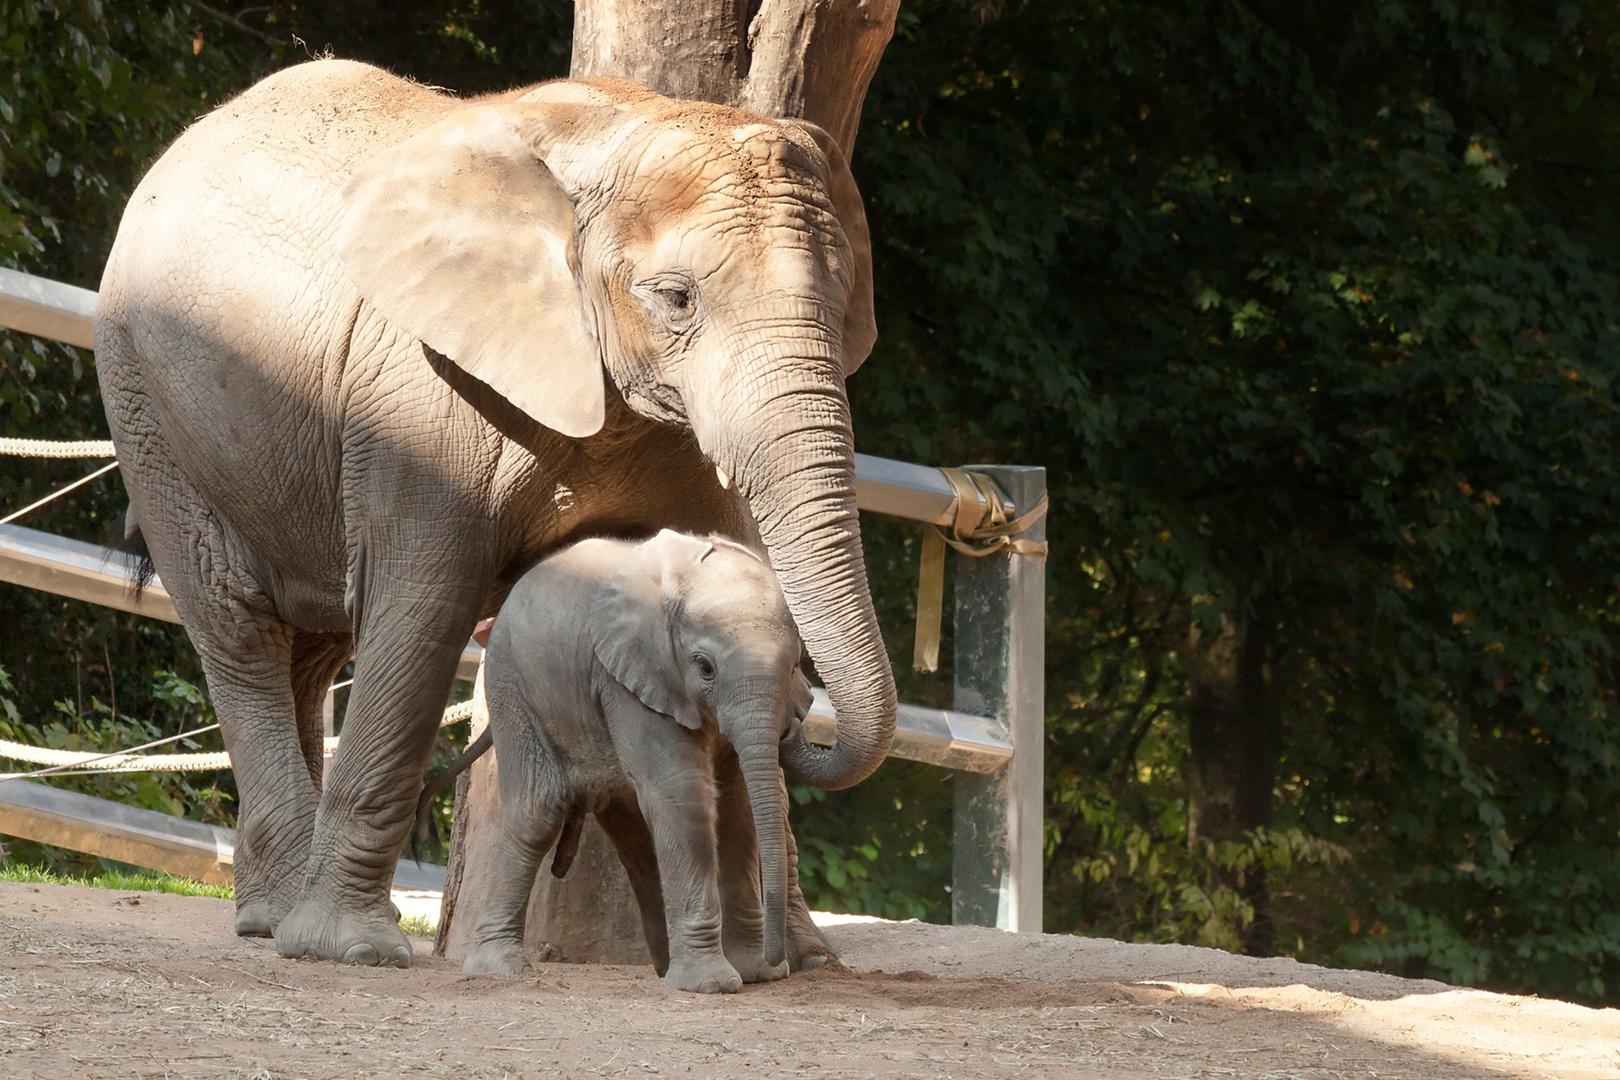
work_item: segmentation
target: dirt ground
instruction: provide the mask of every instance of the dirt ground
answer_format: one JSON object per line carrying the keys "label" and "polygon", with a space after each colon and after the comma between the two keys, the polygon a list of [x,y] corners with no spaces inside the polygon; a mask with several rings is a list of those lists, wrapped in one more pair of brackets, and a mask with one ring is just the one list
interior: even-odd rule
{"label": "dirt ground", "polygon": [[1485,1077],[1620,1078],[1620,1010],[1600,1010],[1198,949],[877,921],[833,925],[827,931],[847,965],[806,973],[728,998],[668,992],[649,969],[559,964],[523,977],[467,977],[416,941],[418,964],[409,970],[372,970],[279,959],[266,942],[235,939],[229,901],[62,886],[0,883],[0,1077],[698,1077],[713,1078],[1016,1077],[1295,1080]]}

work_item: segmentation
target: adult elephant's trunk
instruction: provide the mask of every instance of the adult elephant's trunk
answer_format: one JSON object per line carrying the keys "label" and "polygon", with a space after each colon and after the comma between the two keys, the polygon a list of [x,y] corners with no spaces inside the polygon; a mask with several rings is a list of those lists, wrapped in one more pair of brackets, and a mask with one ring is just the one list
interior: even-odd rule
{"label": "adult elephant's trunk", "polygon": [[758,843],[764,923],[764,963],[773,967],[783,961],[785,951],[786,858],[785,819],[778,761],[777,726],[767,718],[746,724],[749,733],[733,741],[750,801]]}
{"label": "adult elephant's trunk", "polygon": [[851,786],[872,773],[887,755],[896,719],[896,691],[867,582],[854,489],[854,464],[849,408],[841,377],[805,377],[754,408],[751,415],[735,419],[722,443],[710,451],[722,467],[731,471],[756,520],[795,622],[837,711],[837,745],[825,749],[797,737],[781,744],[781,762],[794,778],[829,790]]}

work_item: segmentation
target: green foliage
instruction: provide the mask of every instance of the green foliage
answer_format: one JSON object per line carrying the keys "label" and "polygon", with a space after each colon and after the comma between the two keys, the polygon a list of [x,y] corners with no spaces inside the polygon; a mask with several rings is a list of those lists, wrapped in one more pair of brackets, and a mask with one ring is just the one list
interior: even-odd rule
{"label": "green foliage", "polygon": [[[1284,716],[1276,828],[1255,852],[1282,836],[1310,838],[1273,877],[1278,950],[1506,987],[1598,997],[1620,953],[1615,923],[1620,729],[1610,710],[1614,559],[1617,278],[1608,257],[1616,173],[1608,162],[1617,43],[1610,11],[1573,5],[1052,4],[1000,10],[942,1],[910,5],[868,100],[856,167],[873,221],[883,340],[852,386],[862,449],[916,460],[1041,462],[1052,470],[1048,926],[1147,938],[1196,933],[1198,904],[1168,903],[1236,854],[1185,848],[1186,719],[1194,641],[1272,610],[1279,655],[1268,675]],[[1350,885],[1320,871],[1342,847],[1357,866]]]}
{"label": "green foliage", "polygon": [[234,886],[212,884],[168,874],[103,870],[80,876],[59,874],[30,864],[7,861],[0,869],[0,882],[81,885],[121,891],[154,892],[235,900]]}
{"label": "green foliage", "polygon": [[792,785],[793,824],[798,850],[801,887],[812,909],[937,922],[950,922],[950,840],[948,811],[939,814],[938,797],[929,789],[951,785],[948,773],[912,763],[892,760],[880,768],[874,780],[851,792],[833,795],[802,785]]}
{"label": "green foliage", "polygon": [[[152,696],[170,704],[171,710],[162,722],[129,716],[92,696],[87,702],[57,701],[52,716],[28,721],[13,699],[15,689],[7,671],[0,667],[0,738],[36,747],[90,753],[127,749],[173,734],[214,723],[212,711],[199,689],[169,671],[154,672]],[[39,781],[85,794],[198,821],[228,825],[234,822],[233,793],[221,785],[230,773],[108,772],[91,775],[63,776]],[[13,859],[67,873],[83,873],[100,865],[95,857],[18,839],[7,847]],[[161,752],[209,752],[224,749],[217,731],[165,746]],[[31,772],[45,766],[0,758],[10,771]]]}
{"label": "green foliage", "polygon": [[1217,841],[1189,836],[1184,802],[1174,772],[1155,776],[1143,765],[1143,778],[1119,794],[1090,785],[1063,786],[1053,797],[1065,826],[1048,825],[1049,913],[1087,920],[1075,929],[1118,939],[1160,943],[1183,942],[1241,952],[1240,933],[1255,920],[1254,902],[1242,891],[1249,875],[1259,872],[1283,900],[1271,916],[1295,932],[1292,952],[1304,952],[1306,932],[1320,933],[1290,899],[1305,899],[1331,881],[1333,869],[1346,863],[1352,853],[1337,844],[1309,836],[1297,828],[1276,831],[1257,829],[1239,841]]}
{"label": "green foliage", "polygon": [[[447,863],[454,808],[455,784],[450,784],[431,801],[428,815],[431,822],[427,836],[423,837],[414,832],[406,851],[409,856],[423,862]],[[449,767],[460,755],[467,745],[468,724],[460,722],[438,730],[425,775],[431,779]],[[473,686],[470,682],[458,681],[455,685],[452,704],[463,702],[471,698]],[[343,713],[340,709],[337,719],[341,721]]]}
{"label": "green foliage", "polygon": [[193,55],[189,20],[179,5],[138,0],[110,5],[94,0],[77,3],[50,3],[39,0],[0,0],[0,48],[7,56],[6,74],[0,77],[0,142],[5,164],[0,176],[0,259],[9,265],[46,263],[58,277],[94,286],[136,171],[196,116],[218,101],[220,92],[239,78],[233,62],[217,49]]}

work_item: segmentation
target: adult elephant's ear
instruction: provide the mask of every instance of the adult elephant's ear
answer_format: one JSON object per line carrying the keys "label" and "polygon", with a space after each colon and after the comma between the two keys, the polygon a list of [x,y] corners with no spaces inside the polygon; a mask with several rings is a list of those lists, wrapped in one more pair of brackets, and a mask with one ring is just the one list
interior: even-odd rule
{"label": "adult elephant's ear", "polygon": [[707,550],[707,543],[666,529],[652,539],[634,548],[593,595],[587,623],[595,654],[608,673],[649,708],[692,730],[700,729],[703,722],[687,687],[684,665],[689,661],[677,651],[672,622],[679,608],[679,579],[686,566],[697,562]]}
{"label": "adult elephant's ear", "polygon": [[585,437],[600,431],[604,415],[604,378],[598,345],[586,315],[574,273],[574,205],[535,147],[533,110],[488,106],[464,109],[364,163],[342,189],[345,217],[337,237],[341,263],[362,296],[390,321],[483,382],[540,423],[569,437]]}
{"label": "adult elephant's ear", "polygon": [[843,330],[843,366],[845,376],[853,374],[869,355],[878,336],[874,309],[871,240],[863,202],[843,151],[830,134],[816,124],[800,119],[790,120],[812,137],[827,160],[829,192],[833,207],[852,250],[853,264]]}

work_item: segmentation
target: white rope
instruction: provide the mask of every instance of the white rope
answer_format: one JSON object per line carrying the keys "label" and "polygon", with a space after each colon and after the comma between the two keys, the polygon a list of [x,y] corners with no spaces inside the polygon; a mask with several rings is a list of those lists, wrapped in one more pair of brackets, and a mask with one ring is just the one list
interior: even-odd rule
{"label": "white rope", "polygon": [[117,455],[111,440],[89,441],[54,441],[11,438],[0,438],[0,455],[46,458],[112,458]]}
{"label": "white rope", "polygon": [[[93,767],[84,768],[86,772],[152,771],[200,771],[230,768],[230,758],[226,752],[130,755],[126,754],[94,761]],[[0,739],[0,757],[48,766],[74,767],[91,765],[91,760],[101,756],[87,753],[34,747]],[[0,774],[7,780],[31,774]]]}
{"label": "white rope", "polygon": [[[227,752],[136,755],[133,751],[106,753],[89,753],[36,747],[0,739],[0,758],[27,762],[51,767],[75,769],[71,772],[54,771],[43,774],[50,776],[108,772],[163,771],[215,771],[231,768],[231,759]],[[469,719],[473,710],[473,703],[469,701],[448,708],[441,718],[440,727]],[[335,736],[324,739],[326,755],[334,754],[340,739]],[[0,774],[0,780],[24,777],[41,773]],[[170,742],[199,732],[189,732],[160,742]]]}
{"label": "white rope", "polygon": [[92,473],[68,485],[5,517],[0,519],[0,525],[7,524],[75,489],[118,467],[119,463],[115,460]]}
{"label": "white rope", "polygon": [[[104,768],[117,768],[119,763],[129,760],[134,760],[137,753],[157,746],[169,744],[219,729],[220,725],[216,723],[168,737],[157,739],[123,751],[115,751],[87,755],[79,752],[57,751],[41,748],[27,748],[36,752],[67,758],[47,768],[27,773],[0,774],[0,779],[8,780],[28,776],[55,775],[70,765],[93,766],[98,770]],[[25,744],[9,744],[17,747]]]}

